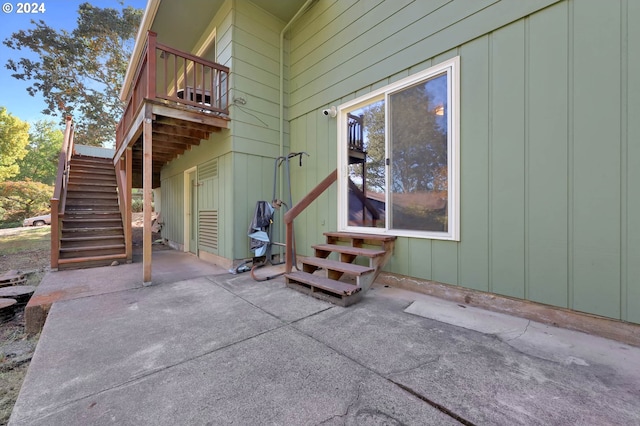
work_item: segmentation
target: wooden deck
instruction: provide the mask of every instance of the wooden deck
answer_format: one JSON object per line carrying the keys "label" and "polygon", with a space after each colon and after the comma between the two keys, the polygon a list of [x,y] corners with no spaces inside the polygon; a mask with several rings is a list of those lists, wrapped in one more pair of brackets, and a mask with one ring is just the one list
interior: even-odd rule
{"label": "wooden deck", "polygon": [[123,116],[116,130],[116,154],[113,161],[116,163],[124,156],[127,149],[132,148],[131,160],[133,172],[136,177],[133,182],[134,187],[141,187],[145,152],[144,146],[148,141],[152,149],[145,151],[150,155],[153,187],[159,187],[159,175],[162,167],[188,150],[209,138],[210,134],[229,127],[228,95],[229,69],[221,65],[156,42],[156,33],[149,32],[146,45],[136,72]]}
{"label": "wooden deck", "polygon": [[127,227],[125,234],[127,241],[131,241],[131,188],[143,188],[143,220],[145,224],[143,238],[143,283],[151,282],[151,208],[152,189],[160,186],[160,174],[162,167],[193,147],[208,139],[211,134],[229,128],[228,92],[229,88],[229,69],[221,65],[157,42],[155,33],[148,32],[146,43],[134,76],[127,100],[125,111],[116,131],[116,153],[113,159],[121,195],[120,203],[128,217],[124,221]]}

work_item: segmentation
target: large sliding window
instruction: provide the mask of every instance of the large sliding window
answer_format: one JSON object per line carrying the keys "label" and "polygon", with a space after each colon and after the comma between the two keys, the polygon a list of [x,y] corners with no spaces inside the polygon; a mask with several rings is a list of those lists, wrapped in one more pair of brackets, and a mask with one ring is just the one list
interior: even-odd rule
{"label": "large sliding window", "polygon": [[342,230],[453,240],[459,240],[459,169],[458,116],[459,58],[452,59],[342,105],[338,108],[339,172],[339,223]]}

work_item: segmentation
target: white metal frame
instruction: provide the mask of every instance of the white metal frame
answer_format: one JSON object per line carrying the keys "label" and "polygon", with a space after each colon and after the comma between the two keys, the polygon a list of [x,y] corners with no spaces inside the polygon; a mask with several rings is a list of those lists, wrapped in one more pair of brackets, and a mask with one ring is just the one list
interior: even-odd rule
{"label": "white metal frame", "polygon": [[[399,236],[460,241],[460,167],[459,143],[460,115],[460,57],[458,56],[434,66],[338,106],[337,140],[338,145],[338,225],[340,230],[354,232],[384,234]],[[448,221],[449,227],[448,232],[432,232],[388,229],[390,209],[386,209],[386,228],[357,227],[348,225],[348,192],[347,188],[348,170],[348,154],[346,149],[347,133],[347,114],[368,104],[385,99],[385,119],[388,120],[389,96],[398,91],[444,72],[448,73],[448,147]],[[390,127],[387,123],[385,127],[385,150],[389,153],[389,137],[388,132]],[[389,166],[385,170],[386,178],[386,184],[389,185]],[[386,205],[389,206],[389,191],[386,190]]]}
{"label": "white metal frame", "polygon": [[183,247],[183,252],[190,252],[190,226],[193,219],[190,213],[189,213],[193,204],[193,200],[191,198],[191,184],[189,178],[189,174],[195,173],[196,178],[197,180],[197,167],[193,167],[183,171],[183,198],[184,202],[183,209],[183,215],[184,219],[183,224],[183,238],[184,242]]}

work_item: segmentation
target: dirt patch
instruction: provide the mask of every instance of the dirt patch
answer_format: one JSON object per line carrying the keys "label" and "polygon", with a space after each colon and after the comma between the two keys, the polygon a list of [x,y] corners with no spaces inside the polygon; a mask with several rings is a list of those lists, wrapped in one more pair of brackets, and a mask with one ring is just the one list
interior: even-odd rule
{"label": "dirt patch", "polygon": [[[132,213],[132,244],[134,253],[141,253],[143,244],[143,234],[144,230],[143,217],[143,213]],[[152,233],[152,238],[153,250],[171,249],[168,246],[163,244],[161,234],[161,226],[157,223],[155,211],[152,215],[152,225],[151,229]]]}
{"label": "dirt patch", "polygon": [[0,325],[0,370],[0,425],[5,425],[7,424],[19,392],[38,341],[39,335],[33,336],[28,336],[25,331],[24,314],[24,308],[20,308],[13,319]]}
{"label": "dirt patch", "polygon": [[[39,335],[30,336],[25,332],[24,307],[18,307],[15,316],[8,321],[0,324],[0,425],[6,425],[16,400],[23,380],[36,347]],[[0,233],[0,274],[12,270],[19,271],[26,274],[27,285],[37,286],[50,266],[50,227],[2,229]]]}

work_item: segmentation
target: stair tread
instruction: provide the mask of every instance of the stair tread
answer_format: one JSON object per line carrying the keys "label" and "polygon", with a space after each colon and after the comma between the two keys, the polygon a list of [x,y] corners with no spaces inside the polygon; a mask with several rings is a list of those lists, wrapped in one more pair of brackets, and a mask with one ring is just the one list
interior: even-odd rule
{"label": "stair tread", "polygon": [[76,169],[76,171],[81,170],[88,171],[92,170],[101,171],[106,171],[112,173],[113,173],[113,166],[98,164],[81,163],[81,164],[76,163],[72,163],[70,166],[73,171],[74,166]]}
{"label": "stair tread", "polygon": [[89,193],[95,193],[116,194],[117,185],[113,185],[109,184],[108,185],[96,184],[85,184],[69,183],[68,191],[80,192]]}
{"label": "stair tread", "polygon": [[69,186],[74,185],[86,187],[113,187],[118,186],[116,182],[111,180],[107,181],[106,180],[103,182],[83,182],[85,181],[79,182],[69,182]]}
{"label": "stair tread", "polygon": [[112,170],[104,168],[94,168],[90,166],[82,167],[78,167],[74,168],[70,168],[70,175],[80,174],[84,174],[82,175],[88,174],[98,176],[102,176],[111,178],[115,179],[115,172]]}
{"label": "stair tread", "polygon": [[362,233],[342,232],[324,232],[323,235],[331,237],[354,239],[377,240],[378,241],[391,241],[396,240],[396,236],[389,235],[369,234]]}
{"label": "stair tread", "polygon": [[343,253],[347,254],[354,255],[369,257],[373,258],[374,257],[382,256],[386,253],[385,250],[370,249],[357,247],[339,245],[327,244],[313,245],[312,248],[319,250],[326,251]]}
{"label": "stair tread", "polygon": [[113,209],[108,211],[115,213],[119,213],[119,205],[116,209],[115,206],[103,205],[99,206],[95,206],[88,204],[84,205],[67,205],[65,210],[66,210],[65,214],[90,214],[95,211],[95,207],[105,208],[106,207],[113,207]]}
{"label": "stair tread", "polygon": [[334,260],[314,257],[307,257],[301,260],[301,263],[315,266],[326,269],[334,270],[358,276],[375,271],[376,269],[351,263],[347,263]]}
{"label": "stair tread", "polygon": [[[84,165],[75,164],[76,168],[76,169],[70,168],[70,173],[86,174],[90,174],[93,172],[89,169],[91,168],[88,164],[86,168],[81,167]],[[103,171],[108,169],[104,168],[99,168],[99,170]]]}
{"label": "stair tread", "polygon": [[63,224],[65,222],[73,223],[84,222],[92,223],[105,221],[106,222],[120,221],[123,219],[119,218],[98,218],[94,219],[82,218],[66,218],[66,216],[63,220]]}
{"label": "stair tread", "polygon": [[111,211],[93,210],[78,211],[76,210],[68,211],[68,208],[65,217],[71,217],[78,220],[78,216],[96,216],[101,217],[106,215],[113,216],[117,216],[118,220],[120,217],[120,212],[113,210]]}
{"label": "stair tread", "polygon": [[115,189],[113,189],[109,191],[94,191],[86,189],[75,188],[69,187],[67,191],[68,193],[67,197],[71,196],[75,195],[75,196],[79,195],[84,196],[81,198],[86,198],[86,194],[99,194],[103,196],[105,195],[109,195],[114,197],[115,198],[117,197],[117,193],[116,193]]}
{"label": "stair tread", "polygon": [[76,154],[71,157],[71,161],[83,161],[87,162],[108,163],[113,164],[113,160],[111,158],[86,155],[85,155]]}
{"label": "stair tread", "polygon": [[105,236],[97,236],[75,237],[63,237],[61,238],[61,242],[71,242],[94,241],[98,240],[117,239],[124,239],[124,235],[109,235]]}
{"label": "stair tread", "polygon": [[75,160],[80,160],[104,162],[112,162],[111,158],[100,156],[91,155],[78,153],[75,153],[72,157],[72,161]]}
{"label": "stair tread", "polygon": [[65,252],[90,251],[103,250],[123,248],[125,247],[125,243],[121,244],[116,244],[106,245],[92,246],[70,247],[60,248],[61,253]]}
{"label": "stair tread", "polygon": [[[67,210],[69,206],[80,207],[84,209],[101,206],[107,206],[111,207],[120,205],[116,202],[118,201],[101,199],[93,200],[79,199],[81,200],[75,200],[72,202],[67,202]],[[85,205],[84,201],[89,201],[92,203],[86,204]],[[82,204],[78,201],[83,201]]]}
{"label": "stair tread", "polygon": [[116,200],[118,195],[113,192],[98,192],[76,191],[72,191],[70,190],[67,195],[67,199],[82,199],[88,201],[92,199],[111,200]]}
{"label": "stair tread", "polygon": [[105,171],[112,173],[114,173],[114,169],[113,165],[109,166],[99,164],[79,163],[73,163],[73,161],[70,165],[70,169],[72,172],[81,170],[89,172],[95,170],[100,172]]}
{"label": "stair tread", "polygon": [[361,291],[360,287],[322,277],[304,272],[300,271],[296,271],[285,275],[286,278],[297,282],[301,282],[326,291],[344,296],[348,296]]}
{"label": "stair tread", "polygon": [[122,259],[126,258],[126,253],[121,254],[116,254],[96,256],[91,256],[72,258],[62,258],[58,260],[58,264],[67,264],[85,262],[104,260],[109,260]]}
{"label": "stair tread", "polygon": [[62,229],[62,233],[68,232],[66,233],[72,232],[70,233],[77,232],[91,232],[106,231],[119,230],[123,230],[123,226],[103,226],[101,227],[88,227],[68,228]]}

